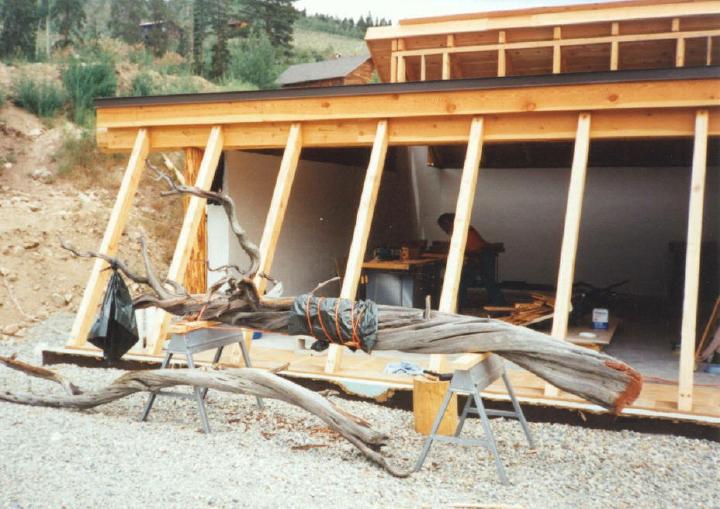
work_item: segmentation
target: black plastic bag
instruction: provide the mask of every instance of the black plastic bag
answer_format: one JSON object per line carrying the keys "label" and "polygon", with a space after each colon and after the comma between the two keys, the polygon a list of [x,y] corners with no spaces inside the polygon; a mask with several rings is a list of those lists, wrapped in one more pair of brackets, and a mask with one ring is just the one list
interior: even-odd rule
{"label": "black plastic bag", "polygon": [[113,269],[113,273],[108,283],[100,312],[90,331],[88,341],[102,350],[104,359],[110,362],[119,360],[139,339],[134,309],[130,293],[122,277],[117,271]]}

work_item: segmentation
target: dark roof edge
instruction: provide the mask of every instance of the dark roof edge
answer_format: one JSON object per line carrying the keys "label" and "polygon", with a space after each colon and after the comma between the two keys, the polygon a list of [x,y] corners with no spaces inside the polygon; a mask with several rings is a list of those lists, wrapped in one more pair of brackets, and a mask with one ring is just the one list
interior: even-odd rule
{"label": "dark roof edge", "polygon": [[295,88],[255,91],[184,94],[157,96],[100,98],[95,100],[95,107],[102,108],[166,105],[179,104],[198,104],[219,102],[276,100],[301,98],[363,96],[387,94],[421,92],[435,92],[519,88],[540,86],[594,84],[631,82],[706,79],[711,78],[720,78],[720,65],[702,67],[573,73],[531,76],[514,76],[498,78],[483,78],[443,80],[416,82],[351,85],[314,88]]}

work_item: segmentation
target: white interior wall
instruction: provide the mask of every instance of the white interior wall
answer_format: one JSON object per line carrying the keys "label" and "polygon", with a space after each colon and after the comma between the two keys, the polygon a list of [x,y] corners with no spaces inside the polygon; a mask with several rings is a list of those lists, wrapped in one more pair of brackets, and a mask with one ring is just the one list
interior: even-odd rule
{"label": "white interior wall", "polygon": [[[666,289],[668,241],[686,239],[690,168],[590,168],[588,172],[575,279],[603,286],[629,277],[631,282],[624,290],[639,294],[662,295]],[[556,281],[569,179],[569,169],[480,169],[472,224],[488,241],[505,243],[506,252],[501,255],[502,279],[552,284]],[[459,169],[440,170],[426,166],[427,148],[416,147],[411,150],[412,171],[417,182],[421,228],[430,240],[447,240],[447,236],[437,227],[436,220],[442,212],[454,212],[461,174]],[[704,240],[718,240],[718,199],[720,187],[717,168],[710,168],[706,201]]]}
{"label": "white interior wall", "polygon": [[[288,204],[287,213],[278,244],[271,274],[282,282],[287,295],[294,295],[308,291],[321,282],[335,276],[335,258],[345,257],[349,247],[364,172],[356,167],[300,160]],[[230,152],[226,154],[224,189],[236,200],[240,222],[247,231],[250,239],[259,244],[280,165],[281,157],[241,152]],[[248,260],[235,238],[231,238],[229,245],[229,261],[247,267]]]}

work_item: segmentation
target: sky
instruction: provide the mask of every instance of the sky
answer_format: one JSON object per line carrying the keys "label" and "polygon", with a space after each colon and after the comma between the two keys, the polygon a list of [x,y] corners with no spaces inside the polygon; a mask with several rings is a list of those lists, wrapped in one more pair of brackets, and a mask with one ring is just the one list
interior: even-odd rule
{"label": "sky", "polygon": [[439,0],[359,0],[355,1],[345,0],[297,0],[295,6],[299,9],[305,9],[310,13],[317,13],[334,15],[340,17],[351,17],[356,19],[360,16],[366,16],[369,10],[374,17],[391,19],[394,23],[399,19],[428,16],[510,9],[532,7],[560,5],[599,2],[604,0]]}

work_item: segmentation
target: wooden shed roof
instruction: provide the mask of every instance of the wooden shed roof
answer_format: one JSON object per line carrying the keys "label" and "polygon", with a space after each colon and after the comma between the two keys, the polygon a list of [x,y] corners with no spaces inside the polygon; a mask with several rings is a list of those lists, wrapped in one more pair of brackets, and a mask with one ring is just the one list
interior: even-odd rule
{"label": "wooden shed roof", "polygon": [[317,62],[293,65],[289,67],[278,77],[277,82],[280,86],[295,84],[345,77],[356,69],[361,65],[370,59],[370,55],[359,55],[361,56],[344,57]]}

